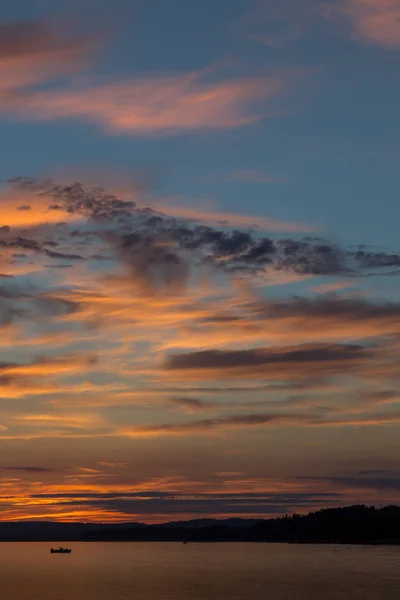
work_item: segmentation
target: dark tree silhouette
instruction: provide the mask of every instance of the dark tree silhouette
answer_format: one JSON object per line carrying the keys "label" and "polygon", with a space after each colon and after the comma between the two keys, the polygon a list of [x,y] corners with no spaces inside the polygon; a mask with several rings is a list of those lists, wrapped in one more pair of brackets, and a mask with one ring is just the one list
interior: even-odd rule
{"label": "dark tree silhouette", "polygon": [[295,514],[288,516],[257,521],[253,519],[228,519],[224,520],[202,519],[153,525],[137,523],[101,524],[46,522],[0,522],[0,541],[137,541],[244,542],[326,543],[371,544],[400,544],[400,506],[395,505],[378,508],[361,505],[324,509],[304,515]]}

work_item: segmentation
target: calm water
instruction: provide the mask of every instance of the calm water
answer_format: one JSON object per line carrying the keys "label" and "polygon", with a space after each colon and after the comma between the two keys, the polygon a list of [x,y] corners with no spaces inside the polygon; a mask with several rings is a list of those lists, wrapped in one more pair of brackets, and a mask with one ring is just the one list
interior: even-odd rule
{"label": "calm water", "polygon": [[400,600],[400,547],[311,546],[256,544],[109,543],[74,543],[72,555],[50,555],[48,543],[0,543],[0,596],[6,600],[200,600],[210,599],[233,600],[335,600],[339,598],[349,600]]}

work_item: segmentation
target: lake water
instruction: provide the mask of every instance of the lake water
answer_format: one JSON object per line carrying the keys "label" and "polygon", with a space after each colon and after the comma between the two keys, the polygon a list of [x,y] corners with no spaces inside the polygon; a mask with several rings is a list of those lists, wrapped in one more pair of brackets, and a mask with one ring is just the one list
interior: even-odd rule
{"label": "lake water", "polygon": [[400,600],[400,547],[380,547],[266,544],[150,543],[71,543],[71,555],[51,555],[49,551],[50,543],[0,543],[0,591],[2,599],[9,600],[239,600]]}

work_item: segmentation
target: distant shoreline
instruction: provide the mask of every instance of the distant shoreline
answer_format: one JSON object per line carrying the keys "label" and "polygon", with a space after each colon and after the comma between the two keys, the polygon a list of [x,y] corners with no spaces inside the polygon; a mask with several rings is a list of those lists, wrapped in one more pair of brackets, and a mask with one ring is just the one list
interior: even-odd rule
{"label": "distant shoreline", "polygon": [[[268,544],[279,545],[309,545],[315,546],[319,545],[328,546],[328,545],[337,546],[400,546],[400,540],[396,541],[388,540],[389,541],[353,542],[328,541],[330,542],[319,541],[315,542],[307,541],[291,542],[293,541],[265,541],[243,540],[204,540],[194,541],[190,541],[190,545],[201,544],[253,544],[264,545]],[[154,540],[136,539],[129,540],[95,539],[57,539],[48,540],[38,539],[1,539],[0,544],[13,543],[60,543],[86,543],[90,544],[97,543],[139,543],[151,543],[182,544],[186,542],[175,540]],[[189,545],[189,541],[185,544]]]}
{"label": "distant shoreline", "polygon": [[357,505],[344,507],[324,509],[304,515],[294,515],[261,520],[252,518],[247,519],[239,518],[218,519],[208,518],[171,522],[160,524],[147,524],[135,522],[121,523],[80,523],[49,521],[28,521],[0,522],[0,542],[45,542],[49,543],[98,542],[132,542],[225,543],[269,543],[343,545],[384,546],[400,546],[400,506],[395,505],[379,508]]}

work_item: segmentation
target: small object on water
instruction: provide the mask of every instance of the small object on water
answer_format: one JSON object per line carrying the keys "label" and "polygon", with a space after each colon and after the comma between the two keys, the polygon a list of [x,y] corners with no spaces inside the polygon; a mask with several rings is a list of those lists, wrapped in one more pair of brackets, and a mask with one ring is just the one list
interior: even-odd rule
{"label": "small object on water", "polygon": [[59,546],[61,547],[55,549],[53,548],[50,549],[50,553],[57,553],[64,554],[71,553],[72,550],[68,548]]}

